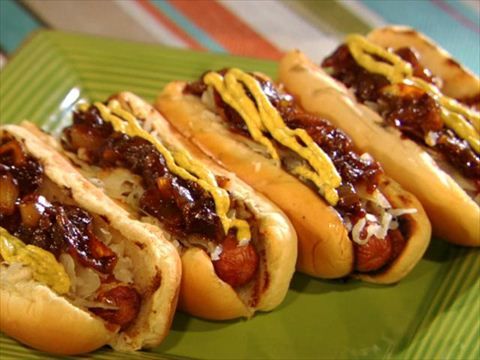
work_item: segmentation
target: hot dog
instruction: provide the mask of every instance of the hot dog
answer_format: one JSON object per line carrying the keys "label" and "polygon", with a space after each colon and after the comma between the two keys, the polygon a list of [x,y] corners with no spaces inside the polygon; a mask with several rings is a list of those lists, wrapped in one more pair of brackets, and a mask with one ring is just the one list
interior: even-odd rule
{"label": "hot dog", "polygon": [[156,225],[166,232],[181,254],[183,271],[179,302],[180,308],[196,316],[218,320],[252,316],[256,310],[268,311],[277,306],[285,296],[295,268],[296,252],[296,235],[287,218],[274,206],[230,173],[216,166],[175,132],[156,110],[131,93],[121,93],[104,102],[81,106],[73,115],[73,124],[63,130],[62,143],[63,149],[85,175],[137,218]]}
{"label": "hot dog", "polygon": [[14,125],[5,125],[0,130],[0,330],[29,346],[48,352],[59,354],[75,354],[89,352],[107,344],[118,350],[134,350],[158,345],[167,334],[176,308],[181,272],[180,260],[175,249],[158,229],[130,219],[127,213],[92,185],[52,148],[25,129]]}
{"label": "hot dog", "polygon": [[372,282],[389,283],[398,281],[409,272],[424,253],[430,238],[430,225],[419,202],[385,175],[380,165],[367,154],[359,153],[347,135],[326,121],[307,113],[297,105],[292,97],[261,74],[249,74],[237,69],[225,69],[218,72],[210,71],[204,74],[199,81],[191,83],[175,82],[168,85],[157,99],[156,106],[172,125],[206,153],[276,203],[291,219],[299,238],[299,252],[297,269],[311,275],[326,278],[335,278],[353,275]]}
{"label": "hot dog", "polygon": [[314,64],[298,51],[289,52],[280,62],[280,79],[297,98],[304,108],[316,114],[327,117],[338,126],[346,131],[363,151],[367,151],[380,161],[389,175],[418,197],[425,207],[437,235],[455,244],[470,246],[480,246],[480,138],[479,134],[480,114],[477,110],[480,97],[480,79],[456,62],[451,56],[426,37],[409,28],[399,27],[388,27],[372,31],[367,37],[352,35],[330,56],[322,62],[323,69]]}

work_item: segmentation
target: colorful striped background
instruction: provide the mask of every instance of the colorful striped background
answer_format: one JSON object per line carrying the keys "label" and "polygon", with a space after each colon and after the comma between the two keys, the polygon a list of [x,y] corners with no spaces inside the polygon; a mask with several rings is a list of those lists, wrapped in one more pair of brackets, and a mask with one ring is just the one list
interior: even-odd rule
{"label": "colorful striped background", "polygon": [[[14,56],[21,45],[36,29],[50,28],[105,36],[148,43],[158,43],[175,47],[277,60],[283,50],[297,47],[319,60],[333,49],[345,33],[356,31],[365,32],[373,27],[388,23],[407,24],[415,27],[433,38],[475,72],[480,74],[480,1],[428,0],[395,0],[327,1],[287,0],[283,1],[183,0],[57,0],[35,1],[0,0],[0,68]],[[391,356],[400,359],[429,359],[441,357],[447,359],[477,359],[480,355],[480,267],[478,250],[456,249],[451,254],[451,265],[446,269],[441,287],[433,289],[431,301],[425,304],[423,320],[413,329],[407,342],[398,346],[404,350]],[[0,113],[11,115],[15,99],[9,99],[9,94],[22,92],[22,85],[30,93],[35,94],[49,73],[41,70],[48,64],[48,71],[54,68],[55,76],[50,76],[51,100],[56,98],[77,83],[76,75],[61,61],[43,52],[44,43],[39,43],[34,54],[21,54],[17,60],[24,70],[37,71],[43,75],[32,80],[28,85],[11,76],[0,77]],[[28,106],[18,105],[15,115],[53,113],[58,104],[51,101],[36,102],[34,96]],[[16,343],[8,338],[0,336],[0,358],[11,358],[19,354]],[[91,96],[102,97],[107,90],[86,76],[82,81]],[[159,75],[158,79],[143,79],[135,91],[151,100],[157,90],[146,88],[145,82],[166,80]],[[59,113],[47,121],[53,128],[65,113]],[[76,60],[81,66],[83,59],[80,53]],[[80,92],[74,94],[75,100],[84,95]],[[64,112],[68,111],[70,104],[65,102]],[[38,358],[29,352],[30,358]],[[0,75],[9,72],[1,70]],[[101,93],[94,92],[101,87]]]}
{"label": "colorful striped background", "polygon": [[264,0],[260,1],[224,0],[92,0],[85,1],[61,0],[40,1],[36,0],[0,0],[0,47],[3,63],[33,30],[44,27],[106,36],[151,43],[158,43],[179,47],[249,56],[277,60],[282,51],[295,47],[300,48],[315,59],[320,59],[332,50],[345,33],[357,31],[364,32],[375,26],[390,23],[411,25],[432,37],[475,72],[480,74],[480,0],[362,0],[358,1],[348,0]]}

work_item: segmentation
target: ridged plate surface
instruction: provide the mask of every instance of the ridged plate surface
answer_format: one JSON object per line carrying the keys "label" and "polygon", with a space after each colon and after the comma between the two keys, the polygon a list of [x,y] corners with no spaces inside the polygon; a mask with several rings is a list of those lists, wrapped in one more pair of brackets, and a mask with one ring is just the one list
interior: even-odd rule
{"label": "ridged plate surface", "polygon": [[[353,359],[396,358],[419,359],[448,358],[455,359],[480,359],[480,303],[480,271],[479,250],[459,248],[434,239],[425,256],[411,274],[396,286],[374,286],[355,281],[323,281],[296,274],[284,303],[270,314],[259,314],[249,321],[208,322],[180,313],[176,315],[171,332],[162,345],[153,351],[130,354],[115,353],[106,348],[89,355],[88,358],[109,359],[197,358],[202,359],[316,359],[349,358]],[[124,90],[132,91],[152,102],[166,82],[177,79],[195,79],[206,70],[232,66],[264,72],[275,77],[276,67],[274,63],[253,59],[199,52],[194,52],[55,32],[43,31],[32,37],[0,74],[0,121],[15,123],[27,118],[52,131],[69,122],[72,108],[80,99],[103,100],[113,93]],[[0,333],[0,358],[48,358],[44,354],[29,349]]]}

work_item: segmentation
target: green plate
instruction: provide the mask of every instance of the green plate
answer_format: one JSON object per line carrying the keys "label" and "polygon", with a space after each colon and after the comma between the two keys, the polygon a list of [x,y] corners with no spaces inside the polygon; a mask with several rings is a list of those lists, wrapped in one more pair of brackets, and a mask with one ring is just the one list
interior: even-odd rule
{"label": "green plate", "polygon": [[[106,347],[88,356],[100,359],[126,358],[150,359],[154,358],[243,359],[259,358],[290,359],[348,358],[355,359],[390,358],[426,359],[439,358],[480,358],[480,303],[480,272],[479,249],[462,249],[433,238],[427,253],[415,269],[400,284],[393,286],[374,286],[356,281],[322,281],[299,274],[295,275],[286,299],[280,307],[271,313],[255,315],[254,319],[223,322],[208,322],[177,312],[170,334],[160,346],[152,351],[132,354],[116,353]],[[0,74],[0,121],[15,123],[27,118],[36,122],[52,132],[68,121],[73,105],[81,99],[101,100],[118,91],[130,90],[151,101],[168,81],[176,79],[194,79],[207,69],[217,69],[226,66],[236,66],[249,70],[258,70],[275,77],[276,63],[234,56],[189,51],[57,32],[44,31],[36,34],[18,53]],[[42,358],[46,356],[39,352],[28,349],[5,335],[0,335],[0,358]]]}

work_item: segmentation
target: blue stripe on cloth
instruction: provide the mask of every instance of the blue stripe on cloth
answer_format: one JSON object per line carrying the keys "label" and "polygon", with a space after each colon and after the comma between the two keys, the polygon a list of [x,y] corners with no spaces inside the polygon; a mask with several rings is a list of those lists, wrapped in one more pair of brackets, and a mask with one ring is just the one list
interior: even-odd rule
{"label": "blue stripe on cloth", "polygon": [[[418,0],[403,1],[395,0],[386,1],[368,0],[361,0],[368,8],[384,18],[386,22],[394,24],[402,24],[411,26],[417,29],[433,39],[441,46],[451,53],[455,58],[475,72],[478,76],[480,72],[480,34],[472,28],[465,26],[440,8],[432,2],[428,1]],[[480,16],[477,14],[475,23],[478,24],[480,20]]]}
{"label": "blue stripe on cloth", "polygon": [[0,0],[0,45],[3,50],[8,53],[13,52],[32,31],[41,27],[41,24],[24,9],[20,4],[13,0]]}
{"label": "blue stripe on cloth", "polygon": [[150,0],[155,6],[193,38],[197,40],[201,45],[210,50],[217,52],[227,52],[223,47],[214,40],[206,33],[199,28],[194,24],[187,18],[179,12],[172,6],[164,0]]}

